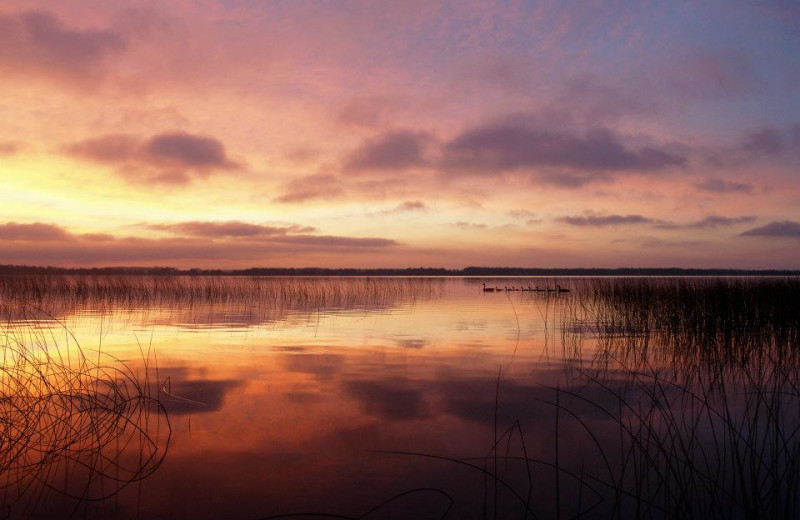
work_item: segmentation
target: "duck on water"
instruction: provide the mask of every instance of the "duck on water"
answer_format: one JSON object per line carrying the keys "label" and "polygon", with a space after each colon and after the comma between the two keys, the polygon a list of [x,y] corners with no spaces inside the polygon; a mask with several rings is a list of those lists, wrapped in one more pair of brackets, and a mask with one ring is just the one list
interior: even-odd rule
{"label": "duck on water", "polygon": [[540,289],[537,285],[535,288],[528,286],[527,288],[514,286],[510,287],[504,286],[503,288],[497,287],[487,287],[486,283],[482,283],[482,292],[516,292],[520,291],[527,292],[554,292],[559,293],[566,292],[570,292],[570,288],[563,288],[557,284],[555,288],[550,288]]}

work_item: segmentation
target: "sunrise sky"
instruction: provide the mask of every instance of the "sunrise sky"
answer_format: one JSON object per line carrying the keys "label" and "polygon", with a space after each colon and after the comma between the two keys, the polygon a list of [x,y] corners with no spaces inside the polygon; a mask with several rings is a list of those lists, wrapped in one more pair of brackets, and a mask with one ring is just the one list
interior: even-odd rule
{"label": "sunrise sky", "polygon": [[800,4],[792,0],[459,1],[147,0],[0,0],[0,263],[72,266],[156,265],[229,268],[261,266],[384,267],[434,266],[800,268]]}

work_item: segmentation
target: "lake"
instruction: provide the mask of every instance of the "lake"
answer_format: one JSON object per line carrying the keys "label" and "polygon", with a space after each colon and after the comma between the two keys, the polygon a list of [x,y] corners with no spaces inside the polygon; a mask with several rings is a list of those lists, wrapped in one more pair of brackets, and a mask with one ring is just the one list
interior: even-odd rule
{"label": "lake", "polygon": [[26,276],[0,278],[3,356],[0,455],[4,514],[12,518],[267,518],[304,514],[308,518],[795,518],[800,512],[800,376],[800,282],[793,278],[320,278]]}

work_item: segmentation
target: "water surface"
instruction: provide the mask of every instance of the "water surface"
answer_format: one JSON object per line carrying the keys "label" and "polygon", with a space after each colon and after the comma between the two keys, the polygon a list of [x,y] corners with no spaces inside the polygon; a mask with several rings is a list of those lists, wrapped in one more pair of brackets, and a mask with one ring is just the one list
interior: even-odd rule
{"label": "water surface", "polygon": [[[714,369],[697,370],[703,349],[668,350],[666,338],[643,320],[610,322],[625,309],[606,295],[602,308],[591,288],[596,281],[573,279],[364,279],[138,278],[119,281],[72,279],[50,282],[47,296],[18,282],[3,300],[5,348],[23,345],[61,366],[85,367],[60,382],[58,412],[71,418],[53,430],[52,410],[26,432],[49,427],[50,437],[29,449],[41,454],[45,442],[69,445],[32,457],[21,440],[5,451],[5,505],[11,517],[216,518],[254,519],[284,514],[315,513],[374,518],[427,518],[684,517],[715,510],[719,516],[742,516],[767,508],[782,517],[797,512],[796,483],[784,473],[797,465],[796,373],[774,371],[774,349],[758,363],[716,353],[713,358],[727,375],[709,386]],[[721,488],[728,471],[744,473],[749,464],[757,501],[743,505]],[[75,405],[81,399],[62,397],[78,378],[101,405]],[[571,292],[482,291],[483,282],[498,288],[570,287]],[[797,330],[793,328],[777,347],[794,348]],[[708,323],[677,340],[700,337],[708,331]],[[52,409],[52,389],[40,383],[37,395],[47,395]],[[97,408],[118,418],[106,426]],[[716,394],[725,395],[724,415],[716,404]],[[30,405],[16,415],[32,416]],[[53,379],[39,373],[29,381]],[[775,409],[790,409],[775,420]],[[753,421],[765,413],[772,422]],[[20,380],[7,368],[6,379]],[[15,415],[6,405],[4,420]],[[761,343],[775,348],[772,336]],[[747,398],[757,386],[759,398]]]}

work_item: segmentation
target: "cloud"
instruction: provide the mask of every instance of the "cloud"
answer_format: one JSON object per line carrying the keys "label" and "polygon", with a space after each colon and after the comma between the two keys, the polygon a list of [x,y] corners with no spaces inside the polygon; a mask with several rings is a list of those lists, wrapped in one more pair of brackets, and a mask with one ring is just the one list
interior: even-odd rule
{"label": "cloud", "polygon": [[704,228],[727,227],[739,224],[752,222],[756,220],[756,216],[727,217],[715,215],[711,215],[696,222],[690,224],[686,227],[693,228]]}
{"label": "cloud", "polygon": [[367,248],[378,248],[395,246],[399,243],[391,239],[368,237],[351,237],[309,234],[317,230],[312,227],[295,225],[287,226],[273,226],[234,221],[215,222],[207,221],[189,221],[170,224],[146,224],[142,226],[148,229],[169,232],[185,237],[196,237],[212,239],[228,239],[256,241],[277,244],[286,244],[329,247],[338,248],[346,247]]}
{"label": "cloud", "polygon": [[722,227],[728,227],[736,225],[755,221],[757,217],[751,216],[728,217],[716,215],[710,215],[702,219],[687,223],[666,222],[662,221],[656,223],[655,227],[661,229],[702,229]]}
{"label": "cloud", "polygon": [[697,189],[717,193],[751,193],[753,189],[752,185],[746,183],[731,181],[719,178],[710,178],[694,185]]}
{"label": "cloud", "polygon": [[284,193],[274,199],[276,202],[287,203],[298,203],[316,199],[327,199],[334,198],[344,195],[344,190],[339,179],[335,175],[326,174],[315,174],[293,179],[284,186]]}
{"label": "cloud", "polygon": [[621,215],[614,214],[606,215],[589,214],[584,216],[564,216],[555,220],[579,227],[598,227],[624,225],[632,224],[636,225],[643,224],[651,225],[658,229],[672,230],[677,229],[701,229],[721,227],[727,227],[756,220],[755,216],[728,217],[716,215],[710,215],[700,220],[687,223],[679,223],[654,219],[637,214]]}
{"label": "cloud", "polygon": [[396,212],[415,211],[424,211],[428,209],[427,205],[420,201],[405,201],[396,207],[395,210]]}
{"label": "cloud", "polygon": [[309,233],[316,230],[312,227],[305,227],[296,225],[283,227],[254,224],[238,221],[213,222],[203,221],[190,221],[171,224],[149,224],[144,226],[148,229],[164,231],[182,235],[213,238],[218,237],[265,237],[284,236],[290,233]]}
{"label": "cloud", "polygon": [[514,210],[511,210],[506,213],[508,216],[519,219],[530,219],[538,217],[538,214],[529,210],[523,209],[518,209]]}
{"label": "cloud", "polygon": [[755,154],[771,154],[780,153],[784,148],[784,139],[780,131],[774,128],[765,128],[747,135],[741,146],[748,151]]}
{"label": "cloud", "polygon": [[6,75],[24,75],[33,74],[82,82],[97,74],[107,59],[124,51],[128,43],[122,34],[110,29],[99,30],[93,29],[75,29],[67,27],[61,20],[49,13],[41,11],[29,11],[20,13],[0,14],[0,68]]}
{"label": "cloud", "polygon": [[168,414],[176,415],[208,413],[220,410],[223,406],[226,395],[234,389],[243,385],[242,380],[185,380],[169,378],[169,394],[160,399]]}
{"label": "cloud", "polygon": [[59,226],[53,224],[41,223],[24,223],[8,222],[0,225],[0,240],[7,241],[42,241],[63,240],[68,239],[72,236],[66,230]]}
{"label": "cloud", "polygon": [[287,244],[296,244],[342,248],[340,247],[370,248],[381,248],[399,245],[397,241],[391,239],[379,238],[359,238],[338,236],[296,235],[290,236],[277,237],[272,241]]}
{"label": "cloud", "polygon": [[582,132],[546,128],[528,116],[514,120],[481,126],[467,130],[443,146],[443,169],[455,172],[491,175],[501,172],[543,167],[562,168],[582,172],[648,172],[686,165],[686,157],[653,146],[633,147],[624,143],[622,137],[605,128],[597,128]]}
{"label": "cloud", "polygon": [[284,368],[291,372],[301,373],[313,375],[318,380],[328,380],[332,379],[344,369],[346,365],[346,359],[344,355],[336,354],[302,353],[304,354],[293,354],[284,356]]}
{"label": "cloud", "polygon": [[380,239],[353,239],[327,240],[323,237],[311,243],[300,243],[272,241],[235,241],[211,240],[204,238],[185,238],[151,239],[127,237],[105,242],[82,240],[77,235],[62,241],[53,241],[48,243],[28,241],[8,242],[0,241],[4,248],[3,262],[16,264],[97,266],[112,265],[175,265],[189,267],[223,268],[232,266],[247,267],[268,265],[275,266],[286,266],[288,261],[292,266],[315,265],[323,262],[327,265],[348,266],[353,265],[351,255],[361,259],[366,252],[386,252],[385,248],[399,246],[395,241]]}
{"label": "cloud", "polygon": [[712,52],[694,50],[689,52],[675,55],[660,67],[659,84],[676,96],[693,98],[701,101],[740,96],[757,91],[760,85],[759,77],[746,52],[737,50],[727,50]]}
{"label": "cloud", "polygon": [[142,151],[144,155],[150,162],[168,167],[191,168],[199,170],[214,169],[235,169],[241,166],[229,158],[222,143],[215,138],[195,135],[182,132],[162,133],[151,138],[146,142]]}
{"label": "cloud", "polygon": [[141,145],[140,139],[134,136],[125,134],[113,134],[96,138],[88,139],[69,145],[64,148],[66,154],[82,159],[100,163],[118,164],[133,160],[136,156]]}
{"label": "cloud", "polygon": [[420,132],[402,130],[400,131],[391,131],[366,141],[356,149],[345,159],[343,167],[345,171],[361,172],[366,171],[388,171],[395,172],[426,165],[425,154],[425,148],[431,140],[430,135]]}
{"label": "cloud", "polygon": [[[405,195],[408,190],[408,179],[406,175],[375,178],[354,176],[346,177],[328,174],[313,174],[292,179],[281,187],[282,194],[271,199],[275,202],[284,203],[302,203],[313,200],[331,200],[348,198],[360,201],[367,199],[375,200],[380,199],[395,199]],[[408,211],[413,208],[401,207],[401,210]]]}
{"label": "cloud", "polygon": [[108,242],[116,240],[113,235],[105,233],[84,233],[76,236],[84,240],[96,242]]}
{"label": "cloud", "polygon": [[385,119],[389,108],[393,104],[390,100],[378,97],[369,97],[363,98],[353,99],[347,102],[337,115],[336,119],[337,123],[348,126],[371,128],[379,126]]}
{"label": "cloud", "polygon": [[428,340],[424,339],[396,339],[395,342],[396,346],[407,349],[419,349],[423,348],[428,344]]}
{"label": "cloud", "polygon": [[14,141],[0,141],[0,156],[9,155],[13,155],[17,153],[23,149],[23,145],[21,143]]}
{"label": "cloud", "polygon": [[197,178],[205,177],[216,171],[239,170],[243,166],[229,157],[223,144],[216,138],[182,132],[166,132],[144,139],[136,136],[124,134],[112,134],[81,141],[66,146],[62,149],[67,155],[80,159],[117,167],[117,173],[130,181],[154,184],[170,184],[175,185],[186,184]]}
{"label": "cloud", "polygon": [[389,215],[401,213],[416,212],[423,212],[428,210],[429,208],[427,205],[420,201],[416,200],[417,201],[405,201],[398,205],[393,208],[381,211],[373,214],[382,215]]}
{"label": "cloud", "polygon": [[77,234],[51,223],[24,223],[8,222],[0,225],[0,247],[4,252],[4,261],[10,263],[74,265],[134,265],[176,262],[184,265],[209,262],[218,267],[220,261],[240,264],[247,262],[246,268],[257,265],[264,260],[294,258],[307,254],[312,262],[326,255],[341,255],[360,254],[370,251],[379,252],[402,245],[395,240],[377,237],[357,237],[303,234],[311,232],[313,228],[293,226],[271,230],[269,226],[254,225],[257,229],[236,222],[208,223],[187,222],[170,226],[157,224],[140,226],[151,229],[160,229],[184,235],[167,238],[116,237],[102,233]]}
{"label": "cloud", "polygon": [[487,229],[489,225],[479,223],[475,223],[463,221],[458,221],[451,224],[455,227],[462,229]]}
{"label": "cloud", "polygon": [[632,224],[651,224],[657,222],[653,219],[634,214],[628,215],[615,215],[598,215],[576,216],[566,216],[558,218],[557,220],[574,226],[587,227],[597,227],[621,225]]}
{"label": "cloud", "polygon": [[795,123],[787,126],[772,126],[764,127],[746,134],[735,143],[737,150],[744,151],[745,155],[753,158],[764,157],[770,158],[777,157],[792,157],[796,159],[800,150],[800,124]]}
{"label": "cloud", "polygon": [[751,229],[741,233],[741,236],[757,236],[783,238],[800,238],[800,222],[796,222],[787,220],[785,221],[774,221],[764,226]]}
{"label": "cloud", "polygon": [[424,399],[425,393],[419,386],[407,381],[395,380],[393,381],[353,381],[345,383],[345,390],[353,398],[360,402],[366,414],[379,417],[384,420],[394,421],[418,419],[429,415],[428,408]]}

